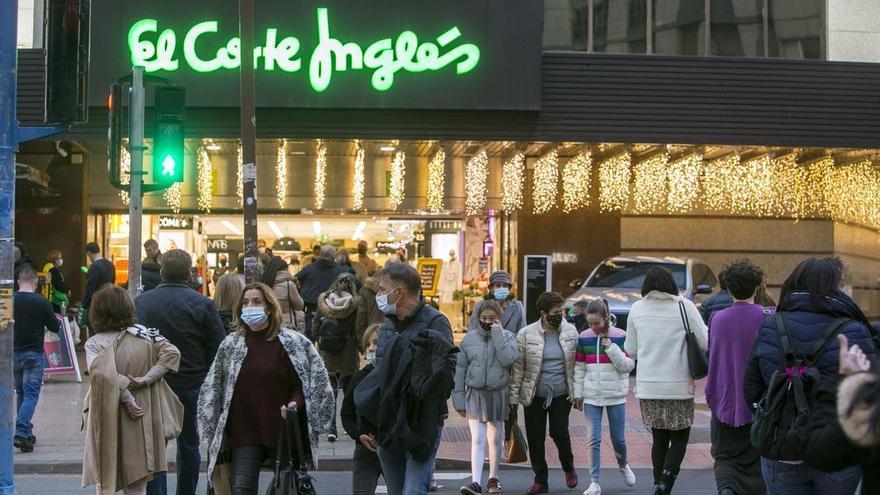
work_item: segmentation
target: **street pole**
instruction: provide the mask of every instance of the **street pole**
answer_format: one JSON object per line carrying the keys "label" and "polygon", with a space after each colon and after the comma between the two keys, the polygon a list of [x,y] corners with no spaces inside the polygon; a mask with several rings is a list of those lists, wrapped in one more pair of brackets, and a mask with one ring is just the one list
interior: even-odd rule
{"label": "street pole", "polygon": [[16,407],[13,391],[13,362],[12,297],[14,278],[13,264],[15,193],[15,153],[17,149],[16,87],[17,57],[16,53],[18,0],[2,0],[0,4],[0,495],[15,494],[13,474],[13,454],[14,418]]}
{"label": "street pole", "polygon": [[142,225],[142,211],[143,155],[145,91],[143,81],[144,67],[133,67],[132,72],[130,136],[129,143],[130,154],[129,227],[129,236],[128,293],[133,300],[141,291],[141,257]]}
{"label": "street pole", "polygon": [[256,176],[255,137],[255,95],[254,68],[254,0],[239,0],[241,62],[240,69],[240,89],[241,99],[240,106],[242,153],[243,207],[245,262],[245,278],[247,283],[257,282],[257,265],[258,249]]}

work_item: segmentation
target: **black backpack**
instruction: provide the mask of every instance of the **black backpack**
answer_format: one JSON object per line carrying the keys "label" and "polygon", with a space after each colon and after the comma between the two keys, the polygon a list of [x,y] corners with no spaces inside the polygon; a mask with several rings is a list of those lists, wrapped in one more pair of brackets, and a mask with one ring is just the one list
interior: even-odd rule
{"label": "black backpack", "polygon": [[851,319],[843,317],[835,319],[820,335],[807,355],[801,356],[794,352],[783,313],[777,313],[774,318],[776,330],[781,342],[784,358],[782,369],[774,371],[765,395],[756,406],[756,416],[751,428],[751,443],[759,449],[761,456],[770,459],[788,461],[801,460],[801,436],[810,414],[814,392],[820,384],[820,372],[814,365],[824,351],[827,345]]}
{"label": "black backpack", "polygon": [[317,340],[319,349],[325,352],[333,354],[340,353],[345,349],[346,345],[351,338],[350,333],[340,321],[329,317],[322,317],[320,321]]}

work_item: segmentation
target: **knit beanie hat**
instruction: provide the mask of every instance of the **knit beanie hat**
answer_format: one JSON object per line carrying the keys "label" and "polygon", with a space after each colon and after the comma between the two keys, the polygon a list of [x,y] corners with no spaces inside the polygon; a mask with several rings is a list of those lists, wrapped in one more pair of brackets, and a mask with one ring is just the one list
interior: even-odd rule
{"label": "knit beanie hat", "polygon": [[491,285],[497,283],[504,283],[509,285],[513,285],[510,277],[509,273],[503,270],[497,270],[492,272],[489,278],[489,284]]}

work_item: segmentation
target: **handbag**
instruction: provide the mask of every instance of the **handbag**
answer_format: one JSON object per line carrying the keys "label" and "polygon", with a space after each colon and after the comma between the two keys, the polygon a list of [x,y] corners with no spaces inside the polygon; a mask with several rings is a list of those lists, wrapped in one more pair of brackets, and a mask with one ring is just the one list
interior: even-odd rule
{"label": "handbag", "polygon": [[701,379],[708,375],[709,368],[707,359],[704,351],[700,349],[695,335],[692,330],[688,319],[683,301],[679,301],[679,307],[682,320],[686,333],[685,338],[688,361],[691,377],[694,379]]}
{"label": "handbag", "polygon": [[[211,476],[207,481],[207,495],[234,495],[234,488],[232,472],[232,464],[231,455],[227,452],[221,451],[218,456]],[[207,461],[210,465],[210,454]]]}
{"label": "handbag", "polygon": [[527,447],[525,438],[517,422],[517,416],[516,411],[513,411],[507,421],[509,422],[509,432],[506,437],[507,445],[507,463],[519,463],[527,461]]}
{"label": "handbag", "polygon": [[[276,452],[274,475],[269,487],[265,495],[316,495],[312,478],[307,470],[304,450],[302,444],[302,437],[300,433],[297,406],[287,408],[287,420],[282,419],[282,426],[279,430]],[[286,436],[287,443],[287,465],[282,467],[282,459],[284,452],[283,440]],[[299,466],[294,466],[293,445],[295,443],[298,456]]]}

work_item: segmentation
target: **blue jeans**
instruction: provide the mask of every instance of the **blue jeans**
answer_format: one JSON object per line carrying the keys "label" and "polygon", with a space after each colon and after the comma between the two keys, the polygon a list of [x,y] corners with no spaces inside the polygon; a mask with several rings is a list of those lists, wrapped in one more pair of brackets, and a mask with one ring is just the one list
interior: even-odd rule
{"label": "blue jeans", "polygon": [[625,428],[626,416],[625,403],[617,405],[603,407],[590,405],[585,403],[583,407],[587,422],[587,428],[588,446],[590,450],[589,467],[591,480],[598,483],[600,479],[602,418],[603,410],[607,412],[610,429],[610,435],[614,452],[618,462],[618,467],[623,468],[627,463],[627,447],[625,437]]}
{"label": "blue jeans", "polygon": [[34,430],[31,422],[39,397],[42,385],[45,360],[43,353],[30,351],[32,352],[14,352],[14,381],[17,403],[17,414],[15,436],[29,438]]}
{"label": "blue jeans", "polygon": [[822,495],[826,494],[845,495],[850,495],[854,493],[861,479],[862,474],[861,467],[856,466],[833,472],[825,472],[810,468],[804,464],[788,464],[773,460],[762,458],[761,463],[763,477],[767,487],[767,494],[772,495]]}
{"label": "blue jeans", "polygon": [[389,495],[427,495],[433,474],[434,463],[441,438],[442,426],[438,426],[437,436],[434,448],[429,458],[423,462],[415,461],[409,452],[398,452],[385,449],[380,446],[377,452]]}
{"label": "blue jeans", "polygon": [[[197,402],[200,388],[186,389],[171,387],[173,391],[184,406],[184,417],[182,430],[180,436],[176,439],[177,443],[177,495],[196,495],[201,460],[200,451],[200,441],[197,426]],[[147,484],[147,495],[167,495],[167,479],[166,474],[161,474]]]}

